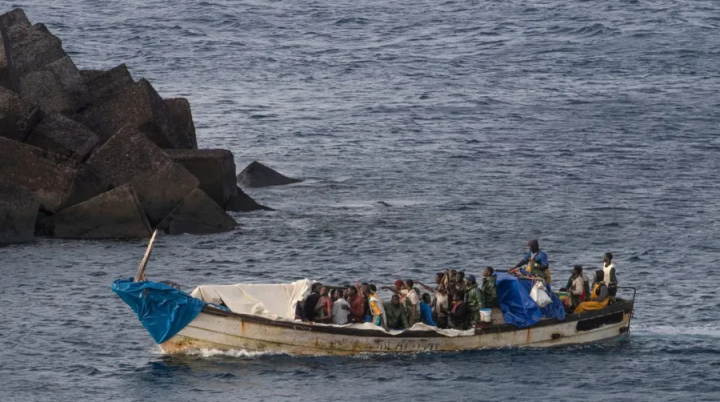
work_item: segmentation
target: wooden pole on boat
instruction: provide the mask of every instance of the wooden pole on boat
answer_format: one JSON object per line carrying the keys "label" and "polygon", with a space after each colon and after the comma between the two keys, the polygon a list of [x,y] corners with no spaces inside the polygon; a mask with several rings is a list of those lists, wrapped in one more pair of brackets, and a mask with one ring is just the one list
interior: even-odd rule
{"label": "wooden pole on boat", "polygon": [[153,233],[150,240],[147,248],[143,258],[141,262],[136,275],[133,281],[137,282],[145,278],[144,273],[147,264],[152,251],[155,239],[158,231],[157,232],[157,228]]}

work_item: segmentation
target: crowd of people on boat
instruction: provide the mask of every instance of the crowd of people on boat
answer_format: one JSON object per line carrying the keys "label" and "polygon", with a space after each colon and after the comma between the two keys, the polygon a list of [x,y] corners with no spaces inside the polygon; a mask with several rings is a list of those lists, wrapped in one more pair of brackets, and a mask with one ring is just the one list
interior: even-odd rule
{"label": "crowd of people on boat", "polygon": [[[465,275],[464,271],[448,270],[436,273],[434,287],[410,279],[394,281],[394,286],[384,286],[380,288],[392,293],[389,302],[384,302],[378,294],[377,285],[370,283],[357,283],[353,286],[335,287],[314,283],[309,296],[296,304],[296,319],[311,322],[342,325],[350,323],[362,323],[369,322],[390,330],[407,330],[417,323],[444,329],[448,328],[462,330],[474,328],[480,323],[480,310],[498,308],[497,276],[493,267],[486,267],[479,282],[474,275]],[[617,279],[611,253],[606,253],[603,258],[603,268],[595,272],[592,292],[589,279],[579,264],[574,267],[565,287],[559,290],[568,313],[581,313],[586,311],[602,309],[614,300],[617,288]],[[518,276],[551,283],[551,278],[547,254],[540,250],[538,240],[533,240],[527,243],[528,251],[522,260],[508,272]]]}
{"label": "crowd of people on boat", "polygon": [[341,325],[349,323],[359,323],[370,322],[387,329],[398,330],[407,329],[420,322],[426,325],[441,328],[467,329],[473,327],[478,323],[480,309],[497,307],[496,276],[492,267],[486,267],[480,284],[474,275],[465,276],[464,271],[448,270],[436,274],[434,288],[411,279],[403,280],[399,279],[394,282],[394,286],[384,286],[380,288],[392,292],[389,302],[384,302],[378,294],[378,289],[375,284],[365,283],[344,287],[331,287],[314,282],[310,295],[304,300],[298,303],[296,309],[296,318],[305,321]]}

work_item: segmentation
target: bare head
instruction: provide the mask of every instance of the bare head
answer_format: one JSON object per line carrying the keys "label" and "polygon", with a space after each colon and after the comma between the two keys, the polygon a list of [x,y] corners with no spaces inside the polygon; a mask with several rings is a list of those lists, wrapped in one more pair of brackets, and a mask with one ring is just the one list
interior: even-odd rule
{"label": "bare head", "polygon": [[431,297],[429,293],[424,293],[422,296],[422,301],[428,304],[432,303],[431,302]]}
{"label": "bare head", "polygon": [[612,253],[608,252],[606,253],[605,253],[603,257],[603,261],[605,265],[609,265],[612,261],[613,257]]}
{"label": "bare head", "polygon": [[400,304],[399,297],[397,294],[393,294],[391,298],[391,304],[395,305],[399,305]]}
{"label": "bare head", "polygon": [[488,267],[485,268],[483,272],[483,277],[486,278],[487,278],[493,275],[494,274],[494,270],[493,268],[488,266]]}

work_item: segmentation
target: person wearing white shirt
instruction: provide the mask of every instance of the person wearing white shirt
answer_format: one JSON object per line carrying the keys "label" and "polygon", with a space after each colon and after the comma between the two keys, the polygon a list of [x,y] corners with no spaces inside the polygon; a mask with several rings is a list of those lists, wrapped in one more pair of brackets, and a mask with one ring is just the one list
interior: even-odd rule
{"label": "person wearing white shirt", "polygon": [[343,325],[348,323],[348,317],[350,313],[350,305],[346,300],[347,294],[341,289],[335,290],[335,295],[338,299],[334,301],[332,308],[332,324]]}

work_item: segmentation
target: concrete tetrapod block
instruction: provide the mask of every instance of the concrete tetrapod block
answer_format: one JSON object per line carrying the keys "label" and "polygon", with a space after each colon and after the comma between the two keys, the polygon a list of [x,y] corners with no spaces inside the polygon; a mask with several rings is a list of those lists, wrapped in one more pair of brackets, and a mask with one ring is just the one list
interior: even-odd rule
{"label": "concrete tetrapod block", "polygon": [[245,168],[237,177],[239,183],[247,187],[261,187],[283,185],[301,182],[302,180],[287,177],[264,165],[256,161],[254,161]]}
{"label": "concrete tetrapod block", "polygon": [[15,9],[0,16],[0,86],[10,89],[14,89],[12,66],[12,56],[10,52],[12,45],[9,34],[13,30],[18,27],[30,27],[31,25],[24,13],[23,9]]}
{"label": "concrete tetrapod block", "polygon": [[121,65],[106,71],[104,70],[80,70],[80,74],[84,82],[87,93],[87,99],[88,103],[92,103],[104,97],[109,96],[114,92],[124,87],[131,85],[134,81],[125,64]]}
{"label": "concrete tetrapod block", "polygon": [[193,234],[207,234],[224,232],[232,230],[238,223],[230,216],[206,194],[201,189],[195,189],[183,199],[181,203],[156,227],[166,233],[174,235],[186,233]]}
{"label": "concrete tetrapod block", "polygon": [[7,39],[4,43],[8,45],[5,50],[9,54],[12,61],[11,67],[15,77],[21,77],[29,72],[36,71],[55,61],[67,56],[63,49],[61,40],[48,31],[46,26],[42,24],[37,24],[30,26],[21,23],[17,23],[3,30]]}
{"label": "concrete tetrapod block", "polygon": [[40,115],[38,106],[23,99],[16,93],[3,87],[0,87],[0,136],[6,137],[18,141],[24,141],[29,132],[33,129],[38,120]]}
{"label": "concrete tetrapod block", "polygon": [[242,212],[248,212],[258,210],[265,210],[272,211],[275,209],[259,204],[242,190],[238,186],[236,195],[231,196],[229,200],[225,203],[225,211]]}
{"label": "concrete tetrapod block", "polygon": [[43,210],[53,213],[72,205],[86,200],[107,190],[108,183],[104,181],[89,167],[78,164],[74,161],[27,144],[0,137],[0,175],[4,176],[9,182],[19,185],[34,193],[38,199]]}
{"label": "concrete tetrapod block", "polygon": [[0,244],[28,242],[33,240],[35,223],[38,214],[39,204],[38,200],[32,192],[6,180],[0,175]]}
{"label": "concrete tetrapod block", "polygon": [[236,192],[237,185],[236,184],[235,174],[236,168],[233,155],[229,150],[219,149],[181,150],[166,149],[165,151],[175,162],[180,164],[184,167],[199,180],[199,187],[219,205],[223,206]]}
{"label": "concrete tetrapod block", "polygon": [[170,157],[140,132],[134,129],[126,128],[114,135],[91,155],[86,164],[94,169],[115,186],[120,186],[126,184],[132,184],[151,223],[155,224],[161,220],[177,206],[183,198],[199,185],[198,179],[179,164],[175,163]]}
{"label": "concrete tetrapod block", "polygon": [[63,115],[57,114],[53,114],[45,117],[33,130],[26,140],[27,143],[43,149],[63,155],[78,161],[83,161],[90,153],[98,143],[99,139],[93,132],[83,125]]}
{"label": "concrete tetrapod block", "polygon": [[143,133],[154,143],[163,148],[179,149],[192,147],[188,140],[183,133],[179,133],[171,122],[170,111],[168,107],[147,80],[143,79],[133,84],[123,87],[91,105],[81,112],[78,116],[78,120],[87,126],[93,131],[104,141],[108,139],[123,127],[136,129]]}
{"label": "concrete tetrapod block", "polygon": [[76,66],[69,57],[65,56],[35,71],[29,72],[19,78],[18,90],[21,96],[39,104],[44,112],[51,113],[72,113],[84,106],[86,93],[83,81]]}
{"label": "concrete tetrapod block", "polygon": [[196,133],[189,102],[186,98],[174,98],[172,99],[165,99],[164,102],[168,107],[173,123],[178,131],[178,135],[183,134],[189,144],[191,149],[197,149],[197,144]]}
{"label": "concrete tetrapod block", "polygon": [[29,27],[31,25],[24,13],[23,9],[15,9],[0,16],[0,86],[13,90],[12,67],[12,60],[10,52],[11,44],[8,32],[15,27],[20,26]]}
{"label": "concrete tetrapod block", "polygon": [[106,192],[86,201],[63,210],[44,219],[40,225],[44,233],[51,236],[62,238],[102,239],[107,238],[146,238],[150,236],[152,229],[142,208],[137,195],[131,185],[125,185]]}

